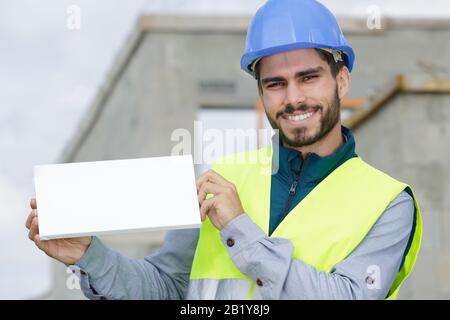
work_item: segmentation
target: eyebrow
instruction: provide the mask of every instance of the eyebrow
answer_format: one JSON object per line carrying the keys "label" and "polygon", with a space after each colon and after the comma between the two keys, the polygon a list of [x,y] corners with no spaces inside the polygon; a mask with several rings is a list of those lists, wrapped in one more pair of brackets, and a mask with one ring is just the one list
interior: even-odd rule
{"label": "eyebrow", "polygon": [[[296,78],[302,77],[313,74],[318,73],[324,71],[324,68],[320,66],[315,68],[311,68],[301,71],[297,72],[295,75]],[[276,77],[271,77],[265,78],[261,80],[261,83],[264,84],[271,82],[283,81],[286,79],[280,76],[274,76]]]}

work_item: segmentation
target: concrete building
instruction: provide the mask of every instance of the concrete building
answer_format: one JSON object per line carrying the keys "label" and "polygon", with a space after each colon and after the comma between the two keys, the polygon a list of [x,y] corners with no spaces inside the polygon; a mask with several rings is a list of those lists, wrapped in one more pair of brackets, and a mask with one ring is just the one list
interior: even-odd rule
{"label": "concrete building", "polygon": [[450,237],[449,227],[450,223],[450,167],[447,162],[450,148],[450,86],[448,81],[431,81],[412,83],[404,83],[401,79],[392,88],[382,103],[373,105],[369,110],[358,112],[349,121],[350,127],[354,127],[358,153],[364,159],[378,168],[407,183],[413,187],[421,208],[424,229],[421,249],[418,260],[411,276],[402,287],[399,298],[410,299],[450,299],[450,278],[447,273],[450,268],[450,257],[449,253]]}
{"label": "concrete building", "polygon": [[[450,298],[449,251],[450,201],[447,196],[450,190],[450,168],[446,161],[449,155],[450,115],[450,92],[448,82],[442,81],[450,78],[450,24],[448,20],[404,19],[385,19],[381,30],[368,30],[365,20],[341,17],[340,23],[356,53],[356,62],[352,76],[352,88],[344,105],[343,120],[355,130],[358,152],[365,160],[412,185],[421,204],[424,223],[423,245],[417,266],[401,291],[398,298]],[[61,161],[68,162],[120,159],[169,155],[175,143],[170,137],[175,129],[184,128],[193,133],[195,119],[218,121],[225,127],[259,127],[255,110],[258,98],[254,80],[240,70],[239,63],[244,47],[249,15],[218,16],[206,15],[145,15],[140,18],[103,86],[75,136],[64,153]],[[142,257],[157,249],[163,238],[162,232],[102,237],[107,244],[130,257]],[[66,289],[70,276],[61,264],[55,264],[55,289],[50,296],[60,298],[82,298],[80,291]],[[241,117],[224,118],[234,112],[240,112]],[[398,81],[399,73],[407,76]]]}

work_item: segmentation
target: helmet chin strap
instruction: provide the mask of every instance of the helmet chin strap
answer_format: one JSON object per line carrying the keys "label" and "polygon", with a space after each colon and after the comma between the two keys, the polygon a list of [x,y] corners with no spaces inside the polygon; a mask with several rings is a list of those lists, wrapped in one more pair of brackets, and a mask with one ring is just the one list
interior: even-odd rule
{"label": "helmet chin strap", "polygon": [[255,68],[256,64],[263,58],[257,58],[259,59],[255,59],[252,63],[251,67],[251,71],[254,73],[255,72]]}
{"label": "helmet chin strap", "polygon": [[338,50],[327,48],[318,48],[322,50],[323,50],[332,54],[335,62],[337,63],[338,62],[343,61],[343,59],[342,52]]}

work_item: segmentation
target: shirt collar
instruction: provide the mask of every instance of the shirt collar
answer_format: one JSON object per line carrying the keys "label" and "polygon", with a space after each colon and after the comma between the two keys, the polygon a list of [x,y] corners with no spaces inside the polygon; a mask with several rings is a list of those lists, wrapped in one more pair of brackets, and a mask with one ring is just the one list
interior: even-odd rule
{"label": "shirt collar", "polygon": [[304,160],[302,157],[301,152],[291,148],[287,148],[282,146],[280,141],[277,136],[273,136],[273,145],[278,146],[278,150],[274,151],[274,158],[278,155],[279,159],[277,172],[273,172],[276,174],[280,174],[284,176],[293,176],[294,172],[301,170],[301,178],[302,182],[312,182],[316,183],[322,180],[335,169],[347,160],[353,157],[357,156],[355,152],[355,141],[351,130],[341,125],[341,131],[344,138],[344,144],[334,153],[324,157],[319,156],[315,153],[308,153]]}

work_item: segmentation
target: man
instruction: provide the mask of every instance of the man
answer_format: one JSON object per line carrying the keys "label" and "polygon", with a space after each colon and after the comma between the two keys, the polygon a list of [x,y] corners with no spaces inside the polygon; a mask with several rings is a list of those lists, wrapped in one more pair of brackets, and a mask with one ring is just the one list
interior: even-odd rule
{"label": "man", "polygon": [[[81,270],[81,287],[88,298],[127,299],[247,299],[394,299],[402,283],[412,270],[419,250],[422,230],[419,208],[410,188],[365,163],[355,154],[355,142],[351,131],[340,124],[340,101],[349,89],[354,53],[344,38],[335,18],[324,6],[313,0],[269,0],[256,14],[249,27],[245,52],[241,61],[241,67],[256,78],[260,97],[272,127],[278,129],[280,141],[277,154],[270,148],[229,156],[197,179],[198,198],[203,223],[200,232],[196,229],[169,232],[161,249],[156,253],[141,260],[131,260],[104,246],[98,238],[90,237],[44,241],[39,239],[36,201],[31,202],[32,212],[26,222],[31,240],[48,255],[68,265],[76,264]],[[246,159],[267,153],[272,157],[271,163],[239,162],[238,157]],[[263,172],[277,162],[279,170],[271,175]]]}

